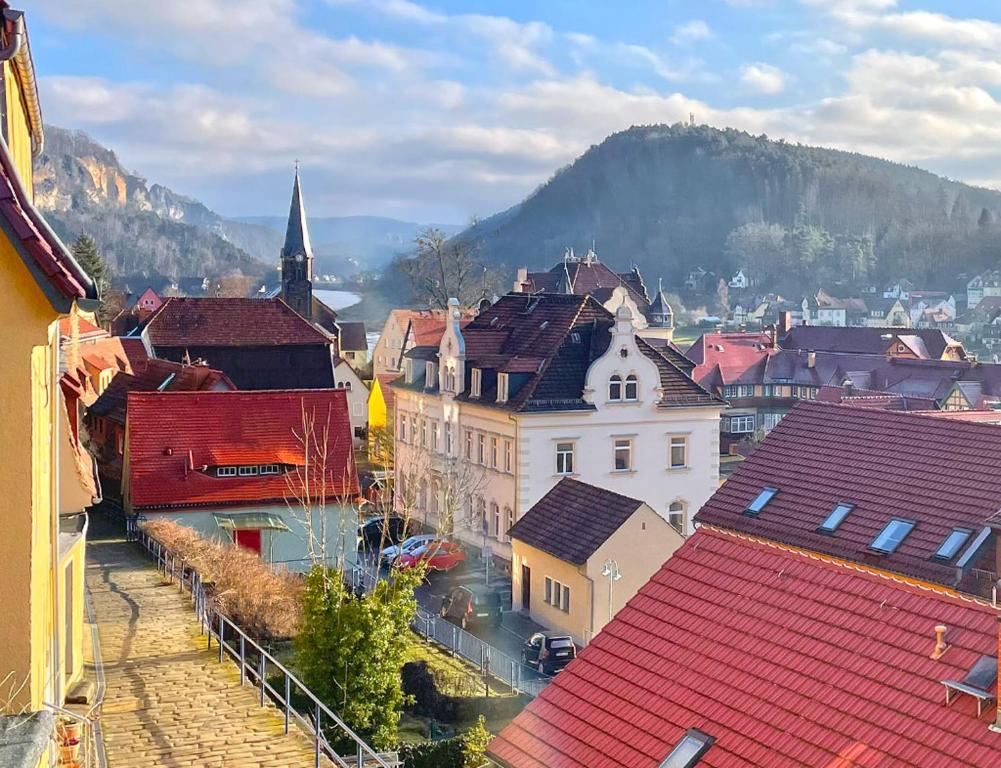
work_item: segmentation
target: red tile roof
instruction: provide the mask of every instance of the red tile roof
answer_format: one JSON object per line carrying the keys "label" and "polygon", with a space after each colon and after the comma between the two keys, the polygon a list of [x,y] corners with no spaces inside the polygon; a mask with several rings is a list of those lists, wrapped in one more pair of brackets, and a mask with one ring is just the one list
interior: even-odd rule
{"label": "red tile roof", "polygon": [[160,359],[150,359],[131,373],[125,372],[116,374],[102,394],[88,409],[88,413],[104,417],[114,422],[124,425],[126,421],[126,403],[130,392],[222,391],[235,390],[235,386],[223,372],[202,365],[187,365]]}
{"label": "red tile roof", "polygon": [[684,354],[697,365],[691,375],[694,380],[707,387],[723,386],[735,382],[751,369],[776,351],[772,346],[772,341],[769,333],[731,333],[716,332],[703,334]]}
{"label": "red tile roof", "polygon": [[65,302],[87,298],[97,298],[96,288],[91,278],[82,270],[66,247],[52,231],[36,208],[20,180],[6,144],[0,141],[0,215],[4,220],[13,242],[22,255],[41,276],[62,300],[57,308],[62,312],[69,308]]}
{"label": "red tile roof", "polygon": [[225,298],[168,298],[150,318],[143,329],[153,347],[216,346],[256,346],[330,344],[331,339],[279,299]]}
{"label": "red tile roof", "polygon": [[[957,575],[956,563],[966,546],[945,564],[930,559],[955,526],[973,530],[968,546],[1001,505],[1001,427],[961,422],[902,412],[802,402],[792,410],[698,512],[696,520],[905,574],[914,578],[954,586]],[[869,545],[894,516],[916,522],[915,527],[892,554],[877,554]],[[817,529],[840,501],[856,505],[833,534],[820,533]],[[780,490],[756,517],[742,513],[766,486]]]}
{"label": "red tile roof", "polygon": [[[345,390],[302,390],[296,391],[130,393],[128,397],[127,450],[126,458],[130,499],[134,508],[155,508],[233,505],[267,502],[279,503],[297,491],[293,477],[284,475],[219,478],[202,469],[206,467],[269,464],[305,466],[302,440],[304,413],[315,420],[317,439],[322,440],[321,432],[328,427],[326,474],[327,501],[358,492],[346,395]],[[319,488],[320,469],[314,464],[314,487]]]}
{"label": "red tile roof", "polygon": [[[77,316],[78,328],[78,337],[92,336],[108,336],[107,331],[95,325],[82,316]],[[59,321],[59,328],[60,336],[64,338],[69,338],[72,328],[72,318],[68,317],[62,317]]]}
{"label": "red tile roof", "polygon": [[[981,768],[1001,764],[1001,735],[987,730],[995,711],[990,705],[979,719],[973,698],[959,694],[947,708],[941,680],[960,680],[980,657],[998,652],[998,611],[983,603],[920,588],[807,555],[704,527],[691,537],[560,675],[491,742],[487,752],[505,766],[516,768],[656,768],[689,728],[697,728],[716,738],[698,768],[744,768],[859,767]],[[948,649],[938,661],[930,658],[935,642],[934,626],[945,623]]]}

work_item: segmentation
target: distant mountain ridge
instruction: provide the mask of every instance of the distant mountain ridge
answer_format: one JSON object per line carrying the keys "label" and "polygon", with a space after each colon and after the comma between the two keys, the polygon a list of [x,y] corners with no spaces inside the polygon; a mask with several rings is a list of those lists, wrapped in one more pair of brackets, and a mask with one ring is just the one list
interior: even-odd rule
{"label": "distant mountain ridge", "polygon": [[[225,218],[198,201],[124,169],[115,153],[82,132],[47,125],[45,150],[35,163],[35,201],[58,234],[69,243],[84,231],[92,236],[119,278],[160,276],[174,281],[184,277],[221,277],[240,274],[259,278],[274,276],[288,215]],[[381,268],[397,255],[412,250],[415,236],[423,225],[375,216],[310,217],[309,222],[319,273],[347,277],[359,271]],[[459,231],[460,227],[443,227],[449,235]]]}
{"label": "distant mountain ridge", "polygon": [[482,259],[495,265],[549,268],[570,246],[581,254],[594,243],[599,258],[620,271],[636,263],[648,280],[663,276],[673,286],[680,286],[690,271],[702,267],[724,277],[750,267],[753,279],[791,290],[817,280],[881,281],[907,277],[922,284],[958,283],[958,275],[975,273],[1001,260],[1001,192],[973,187],[915,168],[859,154],[776,141],[732,129],[682,125],[634,127],[611,136],[562,169],[521,203],[475,224],[457,237],[478,246]]}

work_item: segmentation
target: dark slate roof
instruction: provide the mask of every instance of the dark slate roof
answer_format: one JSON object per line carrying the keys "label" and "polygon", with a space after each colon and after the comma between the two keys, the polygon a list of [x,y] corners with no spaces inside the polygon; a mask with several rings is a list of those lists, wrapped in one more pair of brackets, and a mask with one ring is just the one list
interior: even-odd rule
{"label": "dark slate roof", "polygon": [[796,326],[779,338],[778,344],[781,348],[856,354],[884,354],[890,345],[890,339],[884,337],[913,336],[921,339],[932,359],[940,359],[946,348],[959,343],[938,329],[812,326]]}
{"label": "dark slate roof", "polygon": [[596,259],[584,260],[578,259],[559,263],[546,272],[533,272],[528,274],[528,289],[532,292],[561,293],[580,295],[590,295],[602,302],[607,301],[615,287],[624,286],[641,310],[645,311],[650,303],[642,278],[637,268],[633,268],[630,272],[618,274]]}
{"label": "dark slate roof", "polygon": [[154,347],[213,346],[229,347],[322,344],[329,345],[332,340],[280,299],[220,298],[175,298],[168,298],[144,325],[144,333]]}
{"label": "dark slate roof", "polygon": [[302,254],[309,258],[313,256],[308,230],[298,169],[296,169],[289,215],[282,253],[282,258],[290,258],[298,254]]}
{"label": "dark slate roof", "polygon": [[[937,583],[958,587],[956,564],[965,547],[946,564],[930,559],[955,526],[973,530],[967,546],[1001,507],[1001,427],[892,411],[814,403],[799,403],[789,413],[695,516],[698,523],[715,525]],[[915,528],[892,554],[878,554],[869,548],[877,535],[894,516],[917,522]],[[820,533],[817,529],[840,501],[856,505],[833,534]],[[750,502],[766,487],[778,488],[778,493],[755,517],[743,514]]]}
{"label": "dark slate roof", "polygon": [[342,351],[357,351],[366,350],[368,345],[367,340],[365,322],[342,322],[336,323],[339,330],[339,346]]}
{"label": "dark slate roof", "polygon": [[569,478],[563,478],[509,529],[510,537],[546,552],[564,561],[577,565],[584,565],[593,554],[644,502]]}

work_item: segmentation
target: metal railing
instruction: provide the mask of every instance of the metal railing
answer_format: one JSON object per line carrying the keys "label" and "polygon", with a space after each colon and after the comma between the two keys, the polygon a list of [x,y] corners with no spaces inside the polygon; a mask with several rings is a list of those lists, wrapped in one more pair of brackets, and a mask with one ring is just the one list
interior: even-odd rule
{"label": "metal railing", "polygon": [[79,725],[81,736],[79,740],[72,744],[65,743],[57,730],[57,743],[60,748],[69,748],[76,746],[79,752],[75,759],[75,763],[86,768],[90,768],[101,765],[97,748],[94,721],[88,717],[51,703],[43,702],[44,707],[50,710],[62,719],[69,720]]}
{"label": "metal railing", "polygon": [[553,678],[541,674],[458,626],[419,607],[412,626],[420,636],[443,647],[451,653],[477,666],[482,674],[492,676],[507,685],[516,693],[522,693],[536,697]]}
{"label": "metal railing", "polygon": [[[288,733],[293,720],[297,721],[312,738],[314,747],[314,768],[320,768],[322,755],[341,768],[397,768],[401,765],[397,753],[377,753],[303,684],[292,672],[248,635],[235,623],[215,608],[199,573],[185,563],[179,556],[145,533],[136,521],[130,518],[127,522],[127,537],[136,541],[155,558],[158,569],[171,584],[176,581],[181,592],[187,588],[191,596],[202,634],[207,635],[208,649],[212,647],[215,638],[220,663],[227,655],[239,666],[241,687],[248,681],[260,691],[260,705],[265,706],[269,699],[284,715],[284,732]],[[354,742],[355,756],[348,758],[336,753],[323,732],[332,729],[347,742]],[[269,682],[269,674],[281,678],[277,688]],[[299,712],[305,707],[295,701],[306,702],[309,711]]]}

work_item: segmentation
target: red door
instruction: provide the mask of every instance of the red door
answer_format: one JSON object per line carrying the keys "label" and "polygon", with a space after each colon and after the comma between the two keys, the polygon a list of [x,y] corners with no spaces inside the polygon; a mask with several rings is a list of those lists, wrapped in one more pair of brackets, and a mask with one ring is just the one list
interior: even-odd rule
{"label": "red door", "polygon": [[251,550],[260,555],[261,551],[261,530],[234,530],[234,541],[237,545]]}

